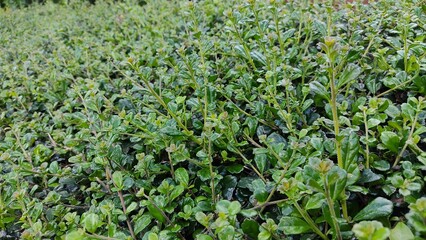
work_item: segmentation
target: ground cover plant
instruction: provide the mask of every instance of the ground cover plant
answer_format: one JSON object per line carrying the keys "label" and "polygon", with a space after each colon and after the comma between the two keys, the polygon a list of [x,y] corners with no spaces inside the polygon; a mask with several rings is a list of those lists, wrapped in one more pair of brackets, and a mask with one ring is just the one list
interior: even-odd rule
{"label": "ground cover plant", "polygon": [[368,4],[336,4],[305,1],[228,1],[206,0],[193,2],[152,0],[145,3],[97,1],[95,5],[71,1],[66,4],[47,3],[20,9],[3,8],[0,14],[0,239],[211,239],[426,239],[426,193],[424,188],[426,165],[426,98],[426,9],[423,1],[381,1]]}

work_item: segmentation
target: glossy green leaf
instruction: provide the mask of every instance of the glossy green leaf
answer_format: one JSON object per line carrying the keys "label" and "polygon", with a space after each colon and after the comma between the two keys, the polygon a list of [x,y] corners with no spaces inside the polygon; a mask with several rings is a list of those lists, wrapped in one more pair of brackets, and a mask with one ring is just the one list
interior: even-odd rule
{"label": "glossy green leaf", "polygon": [[345,190],[347,179],[347,172],[342,169],[336,166],[335,166],[327,173],[326,177],[328,185],[332,199],[337,199],[341,197],[341,193]]}
{"label": "glossy green leaf", "polygon": [[254,61],[255,61],[263,65],[264,66],[266,66],[266,59],[264,55],[257,51],[252,51],[250,54]]}
{"label": "glossy green leaf", "polygon": [[393,204],[390,200],[380,197],[378,197],[371,202],[364,208],[354,217],[354,221],[367,220],[371,220],[376,219],[381,217],[385,217],[389,216],[392,212],[393,208]]}
{"label": "glossy green leaf", "polygon": [[150,214],[161,223],[165,223],[166,220],[161,210],[158,206],[156,206],[150,202],[149,202],[147,206],[147,208]]}
{"label": "glossy green leaf", "polygon": [[337,87],[340,88],[353,81],[361,74],[362,70],[360,67],[354,64],[350,64],[344,69],[338,81]]}
{"label": "glossy green leaf", "polygon": [[179,168],[175,170],[175,176],[177,181],[185,187],[187,187],[189,183],[189,175],[187,171],[183,168]]}
{"label": "glossy green leaf", "polygon": [[383,133],[382,131],[380,138],[385,147],[395,153],[397,153],[399,149],[400,144],[400,140],[398,136],[398,135],[393,132],[388,131],[384,131]]}
{"label": "glossy green leaf", "polygon": [[372,118],[368,120],[367,125],[369,129],[377,126],[381,123],[381,121],[377,119],[373,118]]}
{"label": "glossy green leaf", "polygon": [[305,208],[306,210],[317,209],[321,208],[322,206],[325,202],[325,197],[323,193],[317,193],[308,198],[308,200],[305,206]]}
{"label": "glossy green leaf", "polygon": [[259,154],[255,155],[254,159],[257,167],[262,174],[265,170],[267,162],[267,155],[265,154]]}
{"label": "glossy green leaf", "polygon": [[426,76],[417,76],[417,77],[413,79],[413,81],[417,88],[417,91],[423,94],[426,94]]}
{"label": "glossy green leaf", "polygon": [[348,171],[349,168],[351,164],[354,164],[357,160],[359,156],[360,146],[359,139],[357,135],[354,131],[351,131],[348,135],[344,137],[342,143],[341,142],[342,155],[342,159],[344,159],[344,169]]}
{"label": "glossy green leaf", "polygon": [[370,169],[365,169],[362,173],[362,174],[358,182],[359,183],[368,183],[377,181],[381,179],[381,176],[375,173]]}
{"label": "glossy green leaf", "polygon": [[251,238],[256,239],[260,231],[259,230],[259,223],[255,221],[250,219],[245,219],[241,226],[241,227],[244,233]]}
{"label": "glossy green leaf", "polygon": [[176,185],[170,193],[170,194],[169,198],[170,197],[169,201],[173,201],[174,200],[181,195],[184,191],[185,190],[183,186],[182,185],[178,185],[177,187]]}
{"label": "glossy green leaf", "polygon": [[226,175],[221,181],[222,187],[222,195],[223,195],[225,199],[230,200],[233,198],[234,192],[237,186],[238,180],[238,178],[234,176],[230,175]]}
{"label": "glossy green leaf", "polygon": [[315,94],[318,95],[324,99],[328,100],[330,99],[329,94],[329,92],[327,90],[320,82],[316,81],[313,81],[309,83],[310,90]]}
{"label": "glossy green leaf", "polygon": [[289,235],[295,234],[299,234],[307,232],[309,232],[311,229],[308,223],[307,223],[303,220],[299,218],[293,217],[282,217],[278,226],[280,230]]}

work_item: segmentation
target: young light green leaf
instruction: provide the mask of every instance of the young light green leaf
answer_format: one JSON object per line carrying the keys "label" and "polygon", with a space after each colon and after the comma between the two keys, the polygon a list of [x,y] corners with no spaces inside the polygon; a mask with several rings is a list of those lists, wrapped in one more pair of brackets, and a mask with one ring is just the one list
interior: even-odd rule
{"label": "young light green leaf", "polygon": [[256,216],[257,215],[257,211],[253,209],[243,209],[245,210],[241,210],[240,213],[243,216],[247,218],[252,218]]}
{"label": "young light green leaf", "polygon": [[134,232],[136,235],[142,231],[150,224],[152,219],[150,215],[145,214],[141,216],[136,220],[134,227]]}
{"label": "young light green leaf", "polygon": [[206,227],[210,224],[210,219],[205,213],[201,212],[197,212],[195,215],[195,219],[201,224]]}
{"label": "young light green leaf", "polygon": [[116,187],[120,190],[124,189],[123,188],[123,177],[121,171],[117,171],[113,173],[112,178],[113,181]]}
{"label": "young light green leaf", "polygon": [[426,217],[426,197],[423,197],[419,199],[418,198],[416,202],[409,205],[410,210],[408,214],[406,214],[406,217],[410,226],[411,226],[418,232],[426,232],[425,215]]}
{"label": "young light green leaf", "polygon": [[98,215],[94,213],[90,213],[86,215],[84,219],[83,225],[86,230],[91,233],[95,233],[97,229],[101,224],[101,222]]}
{"label": "young light green leaf", "polygon": [[390,232],[390,237],[389,235],[390,240],[410,240],[414,239],[414,236],[412,232],[409,227],[404,224],[403,222],[399,222]]}
{"label": "young light green leaf", "polygon": [[257,237],[258,240],[270,240],[272,236],[272,234],[268,231],[264,230],[260,232]]}
{"label": "young light green leaf", "polygon": [[230,204],[231,204],[231,202],[227,200],[219,200],[221,201],[217,202],[216,207],[216,211],[219,213],[228,213]]}
{"label": "young light green leaf", "polygon": [[151,233],[153,232],[149,233],[148,238],[148,240],[159,240],[159,238],[157,234],[155,233]]}
{"label": "young light green leaf", "polygon": [[138,206],[136,202],[132,202],[126,209],[126,214],[130,213],[131,212],[137,208]]}
{"label": "young light green leaf", "polygon": [[234,201],[232,202],[231,202],[228,208],[229,214],[232,215],[237,215],[241,210],[241,205],[238,201]]}
{"label": "young light green leaf", "polygon": [[373,118],[369,119],[368,118],[367,125],[368,129],[375,127],[381,123],[381,121],[377,119]]}
{"label": "young light green leaf", "polygon": [[199,234],[197,235],[196,236],[196,240],[212,240],[214,239],[210,236],[205,234]]}
{"label": "young light green leaf", "polygon": [[81,240],[85,238],[85,235],[84,230],[80,229],[79,229],[78,230],[70,232],[71,233],[66,234],[65,239],[66,240]]}
{"label": "young light green leaf", "polygon": [[362,221],[362,222],[355,224],[352,230],[357,238],[357,239],[362,240],[383,240],[387,239],[391,231],[387,228],[383,227],[382,223],[377,221]]}
{"label": "young light green leaf", "polygon": [[234,238],[235,232],[235,228],[232,226],[228,225],[219,231],[217,235],[218,235],[219,240],[233,240]]}

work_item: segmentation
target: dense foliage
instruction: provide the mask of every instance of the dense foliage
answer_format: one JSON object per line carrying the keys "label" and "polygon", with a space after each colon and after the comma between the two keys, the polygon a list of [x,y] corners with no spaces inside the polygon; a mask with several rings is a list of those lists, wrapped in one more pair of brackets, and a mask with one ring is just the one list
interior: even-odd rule
{"label": "dense foliage", "polygon": [[334,6],[306,1],[230,1],[208,0],[194,2],[161,0],[150,0],[142,7],[136,2],[99,2],[95,5],[76,3],[61,5],[49,3],[19,10],[0,9],[0,238],[5,239],[221,239],[422,239],[426,237],[426,191],[424,187],[426,168],[426,43],[426,7],[420,0],[382,1],[368,5],[344,4]]}

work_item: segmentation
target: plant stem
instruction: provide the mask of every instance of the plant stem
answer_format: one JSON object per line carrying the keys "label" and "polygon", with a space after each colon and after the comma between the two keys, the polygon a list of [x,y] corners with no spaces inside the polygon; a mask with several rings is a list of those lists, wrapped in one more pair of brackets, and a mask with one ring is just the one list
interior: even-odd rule
{"label": "plant stem", "polygon": [[332,111],[335,139],[337,158],[338,162],[338,166],[342,168],[344,167],[344,165],[342,157],[340,140],[338,139],[339,135],[340,127],[337,109],[337,102],[336,98],[337,93],[335,88],[333,68],[331,66],[330,80],[331,94],[331,98],[330,103]]}
{"label": "plant stem", "polygon": [[370,167],[369,156],[369,136],[368,131],[367,116],[365,108],[363,111],[364,119],[365,134],[366,138],[366,168],[368,169]]}
{"label": "plant stem", "polygon": [[[209,106],[208,97],[208,84],[209,82],[207,77],[208,73],[206,71],[207,67],[205,63],[205,60],[203,48],[201,42],[200,38],[198,42],[198,43],[200,58],[201,63],[203,71],[204,95],[204,109],[202,109],[203,113],[204,125],[203,125],[205,130],[206,129],[208,113],[208,104]],[[212,147],[211,142],[211,130],[213,129],[209,129],[209,136],[206,136],[203,138],[204,142],[207,137],[208,139],[208,158],[209,162],[210,180],[211,191],[213,204],[217,203],[216,202],[215,183],[215,173],[213,169]],[[196,21],[196,17],[192,14],[194,21]]]}
{"label": "plant stem", "polygon": [[382,23],[384,16],[385,15],[382,15],[379,22],[378,26],[375,28],[378,29],[377,33],[374,35],[372,37],[369,42],[367,48],[366,46],[366,50],[365,50],[363,55],[361,56],[364,58],[366,57],[371,47],[374,42],[376,36],[380,34],[381,30]]}
{"label": "plant stem", "polygon": [[[335,143],[337,156],[338,166],[343,169],[345,169],[345,166],[343,160],[341,149],[341,143],[339,138],[339,134],[340,126],[337,108],[337,90],[335,84],[335,79],[336,71],[335,73],[334,63],[332,55],[332,50],[328,46],[326,51],[329,62],[328,72],[331,91],[331,96],[330,103],[332,111],[335,139]],[[343,199],[341,203],[343,215],[346,220],[349,221],[349,216],[348,214],[346,201],[344,197],[346,191],[343,191],[342,194]]]}
{"label": "plant stem", "polygon": [[404,145],[402,149],[398,155],[393,165],[393,169],[398,164],[402,157],[402,156],[409,144],[412,139],[413,134],[415,129],[415,125],[416,125],[419,113],[419,111],[417,111],[413,122],[412,123],[411,129],[408,137],[407,140]]}
{"label": "plant stem", "polygon": [[223,98],[224,97],[231,103],[236,107],[236,109],[245,115],[249,117],[255,118],[256,120],[265,125],[272,128],[272,129],[276,130],[279,128],[272,123],[267,122],[264,120],[247,112],[239,107],[238,105],[234,103],[232,99],[225,95],[227,94],[222,93]]}
{"label": "plant stem", "polygon": [[170,165],[172,178],[175,179],[174,168],[171,155],[169,151],[167,151],[168,156],[169,160],[169,163]]}
{"label": "plant stem", "polygon": [[275,193],[279,184],[283,179],[285,176],[286,170],[284,170],[281,175],[280,178],[268,196],[265,202],[261,205],[261,210],[260,208],[259,214],[263,212],[263,211],[269,204],[271,199]]}
{"label": "plant stem", "polygon": [[15,137],[18,144],[22,151],[24,155],[26,160],[31,164],[32,168],[34,168],[31,156],[28,153],[23,146],[20,140],[20,137],[18,133],[16,133],[12,128],[11,130]]}
{"label": "plant stem", "polygon": [[311,218],[307,212],[302,208],[301,207],[297,202],[298,201],[293,201],[293,205],[295,206],[298,211],[302,216],[306,222],[310,225],[311,229],[323,239],[326,240],[328,240],[328,237],[323,233],[321,231]]}
{"label": "plant stem", "polygon": [[[287,171],[291,164],[294,157],[296,151],[294,149],[292,153],[288,162],[284,167],[283,171],[279,179],[272,190],[268,196],[259,213],[261,213],[267,205],[269,201],[270,201],[277,189],[279,185],[284,178]],[[276,154],[277,155],[273,155],[277,158],[278,158],[280,157]],[[271,147],[271,151],[275,153],[273,149]],[[267,145],[268,147],[269,149],[269,145]],[[281,159],[277,159],[279,160]]]}
{"label": "plant stem", "polygon": [[338,240],[342,240],[342,236],[341,234],[339,225],[337,221],[337,217],[334,209],[334,205],[333,201],[330,196],[330,192],[328,186],[328,182],[325,176],[323,176],[324,187],[325,189],[325,194],[327,202],[330,212],[331,215],[335,233]]}
{"label": "plant stem", "polygon": [[403,30],[403,34],[404,50],[404,68],[405,72],[408,72],[408,58],[409,48],[407,40],[408,28],[408,23],[406,23]]}
{"label": "plant stem", "polygon": [[211,139],[209,136],[208,141],[208,149],[209,167],[210,174],[211,180],[211,184],[210,182],[211,188],[213,204],[214,203],[216,202],[215,189],[215,174],[213,170],[213,165],[212,161],[213,161],[212,157],[211,146]]}
{"label": "plant stem", "polygon": [[261,178],[264,183],[268,182],[267,181],[264,177],[250,162],[242,153],[242,152],[237,149],[236,148],[236,152],[243,158],[244,165],[245,164],[249,165],[252,170]]}
{"label": "plant stem", "polygon": [[265,207],[272,205],[278,204],[284,202],[291,200],[288,198],[284,199],[283,199],[267,202],[266,202],[260,205],[255,206],[249,209],[250,210],[254,210]]}
{"label": "plant stem", "polygon": [[408,79],[410,80],[405,81],[398,85],[392,88],[387,90],[387,91],[381,93],[376,96],[378,98],[395,90],[403,86],[412,81],[412,79]]}
{"label": "plant stem", "polygon": [[[150,85],[148,80],[140,74],[139,74],[146,87],[149,91],[157,100],[169,114],[176,122],[181,129],[183,129],[185,135],[187,135],[191,140],[200,145],[201,143],[200,139],[198,139],[194,136],[193,136],[189,130],[180,120],[168,107],[166,103],[164,101],[155,91]],[[140,84],[133,79],[131,78],[120,69],[117,67],[118,71],[124,76],[137,86],[141,88],[144,88]],[[135,66],[131,66],[136,70]]]}
{"label": "plant stem", "polygon": [[283,56],[285,56],[284,43],[281,37],[281,31],[279,27],[279,21],[277,9],[277,4],[278,3],[274,2],[273,7],[273,20],[275,24],[275,32],[276,32],[279,43],[281,54]]}
{"label": "plant stem", "polygon": [[240,32],[239,32],[237,24],[235,23],[235,19],[232,19],[231,21],[234,27],[235,32],[238,39],[242,45],[247,59],[254,70],[258,70],[257,69],[252,58],[250,54],[250,52],[249,48],[248,48],[246,43],[242,37]]}
{"label": "plant stem", "polygon": [[[253,13],[255,18],[255,22],[259,32],[260,38],[259,42],[259,46],[261,47],[264,54],[266,54],[267,53],[265,45],[263,41],[264,37],[265,39],[265,34],[260,25],[259,20],[258,12],[257,12],[255,7],[255,3],[254,3],[252,4],[251,5],[251,9]],[[266,66],[267,70],[270,70],[270,62],[269,58],[266,58]]]}
{"label": "plant stem", "polygon": [[[146,198],[147,198],[148,201],[159,211],[166,220],[169,225],[174,225],[174,224],[161,208],[157,206],[153,200],[148,195],[144,194],[142,195]],[[178,235],[180,239],[185,239],[181,233],[179,232],[176,234]]]}
{"label": "plant stem", "polygon": [[136,236],[135,235],[131,224],[126,212],[127,212],[127,209],[125,204],[123,195],[121,191],[120,190],[117,192],[119,197],[122,208],[124,213],[126,217],[126,222],[130,233],[132,237],[132,238],[136,240]]}

